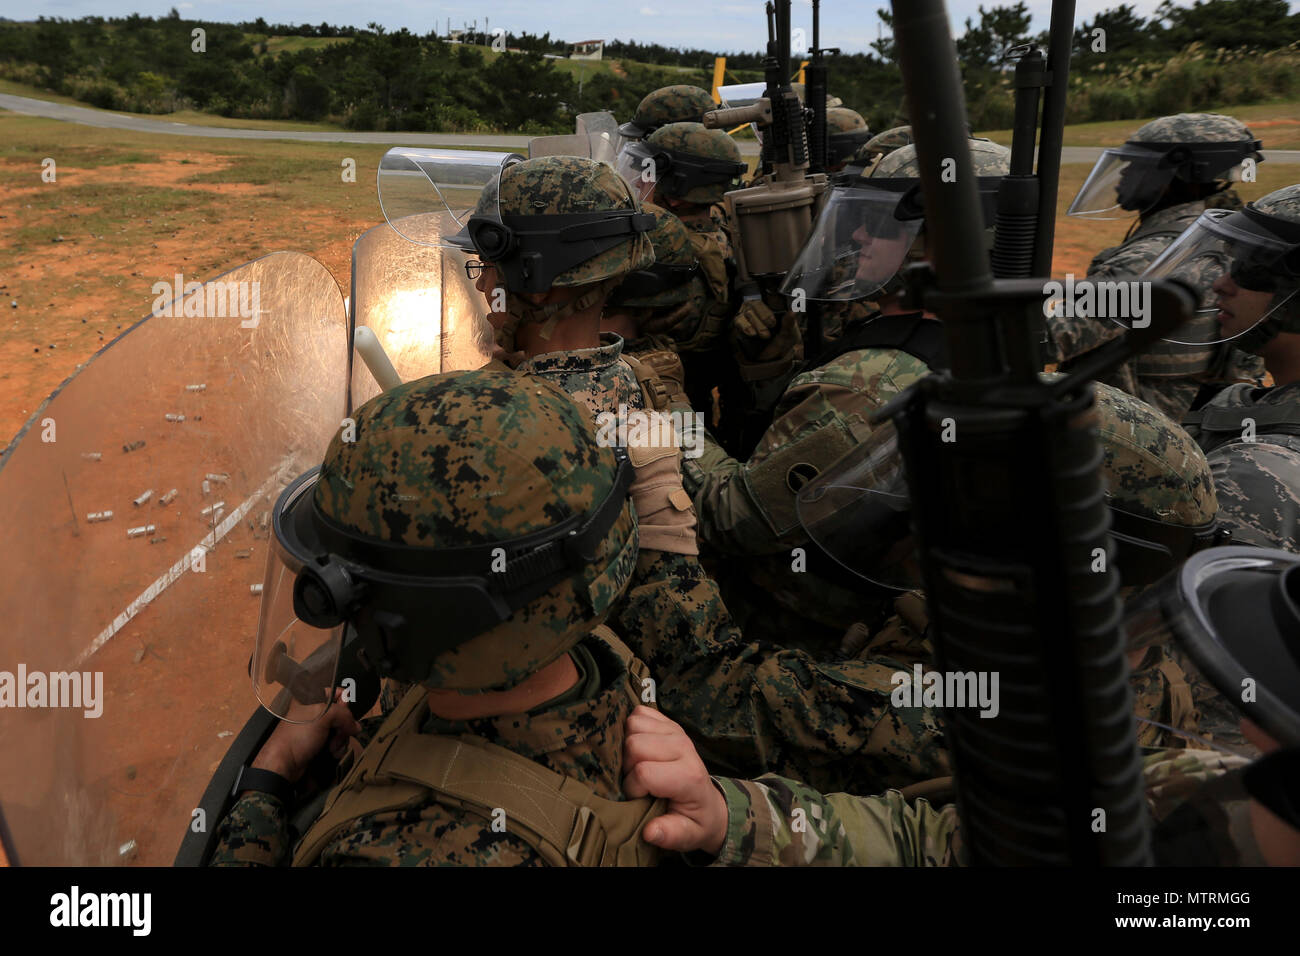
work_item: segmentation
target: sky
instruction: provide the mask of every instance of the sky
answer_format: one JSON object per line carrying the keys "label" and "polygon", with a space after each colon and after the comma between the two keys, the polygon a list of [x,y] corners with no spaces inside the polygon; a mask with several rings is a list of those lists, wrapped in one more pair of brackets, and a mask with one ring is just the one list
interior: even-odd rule
{"label": "sky", "polygon": [[[130,15],[163,16],[175,5],[184,17],[225,22],[251,21],[261,16],[271,23],[302,23],[364,26],[372,20],[391,30],[405,27],[415,33],[446,32],[449,16],[453,29],[477,20],[481,28],[486,21],[515,33],[547,33],[570,42],[591,39],[632,39],[678,47],[711,49],[717,52],[762,51],[767,40],[762,0],[627,0],[626,4],[607,0],[569,0],[565,3],[540,3],[535,0],[456,0],[449,2],[416,2],[405,0],[213,0],[0,0],[0,17],[29,20],[41,16],[73,19],[91,15],[110,17]],[[863,53],[877,37],[879,20],[875,11],[888,5],[861,0],[821,0],[822,44]],[[968,17],[978,22],[979,0],[950,0],[947,7],[957,35]],[[1120,0],[1076,0],[1076,22],[1083,22],[1099,11],[1119,5]],[[1048,28],[1051,0],[1029,0],[1033,33]],[[793,25],[811,33],[811,0],[793,0]],[[1160,0],[1129,0],[1143,17],[1150,17]],[[1012,4],[1006,0],[982,0],[987,7]]]}

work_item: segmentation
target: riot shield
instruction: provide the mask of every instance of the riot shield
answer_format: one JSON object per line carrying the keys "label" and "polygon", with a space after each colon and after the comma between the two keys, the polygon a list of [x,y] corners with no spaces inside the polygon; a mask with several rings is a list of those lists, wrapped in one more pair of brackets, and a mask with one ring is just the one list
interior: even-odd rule
{"label": "riot shield", "polygon": [[[371,228],[354,242],[350,304],[350,328],[370,327],[404,382],[439,372],[480,367],[490,359],[494,342],[493,331],[487,320],[488,303],[465,274],[466,253],[437,242],[417,245],[386,223]],[[449,211],[407,218],[422,220],[417,226],[406,230],[429,238],[454,234],[461,228]],[[354,358],[351,376],[352,408],[379,393],[381,388],[364,364]]]}
{"label": "riot shield", "polygon": [[44,402],[0,463],[0,545],[7,556],[0,597],[6,627],[0,641],[0,806],[14,864],[169,864],[186,831],[213,828],[219,822],[195,811],[205,786],[254,705],[246,673],[267,557],[267,515],[284,484],[319,461],[345,414],[348,338],[342,294],[328,270],[305,254],[276,253],[246,264],[200,287],[196,282],[157,299],[154,312],[109,344]]}

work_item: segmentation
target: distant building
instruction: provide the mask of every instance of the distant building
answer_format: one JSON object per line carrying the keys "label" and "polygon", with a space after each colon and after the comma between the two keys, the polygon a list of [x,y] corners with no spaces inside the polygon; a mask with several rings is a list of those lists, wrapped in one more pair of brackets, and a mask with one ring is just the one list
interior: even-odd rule
{"label": "distant building", "polygon": [[601,60],[603,52],[603,40],[588,40],[573,44],[569,59]]}

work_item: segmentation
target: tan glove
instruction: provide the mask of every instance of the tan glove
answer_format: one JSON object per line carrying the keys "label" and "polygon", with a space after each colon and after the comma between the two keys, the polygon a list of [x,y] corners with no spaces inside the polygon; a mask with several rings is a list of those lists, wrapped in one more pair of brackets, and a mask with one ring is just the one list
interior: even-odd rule
{"label": "tan glove", "polygon": [[666,404],[656,401],[652,406],[661,410],[670,407],[689,406],[689,401],[684,390],[684,368],[679,354],[669,349],[657,349],[637,353],[633,358],[643,367],[644,371],[633,366],[639,380],[654,378],[660,384],[651,386],[656,393],[662,393],[666,398]]}
{"label": "tan glove", "polygon": [[778,317],[767,305],[760,296],[744,298],[734,318],[733,323],[736,334],[750,339],[766,340],[770,338],[779,323]]}
{"label": "tan glove", "polygon": [[636,473],[629,492],[637,515],[641,548],[690,555],[699,555],[696,533],[697,516],[691,499],[682,485],[679,451],[670,418],[658,412],[648,410],[646,414],[656,418],[647,442],[629,447],[628,454]]}

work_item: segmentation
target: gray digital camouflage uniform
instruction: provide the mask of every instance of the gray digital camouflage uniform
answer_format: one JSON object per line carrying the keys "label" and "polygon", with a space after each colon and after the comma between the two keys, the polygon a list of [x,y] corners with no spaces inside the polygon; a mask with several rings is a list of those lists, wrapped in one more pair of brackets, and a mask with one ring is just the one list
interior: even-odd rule
{"label": "gray digital camouflage uniform", "polygon": [[[1160,342],[1108,374],[1103,380],[1145,400],[1176,421],[1189,409],[1203,386],[1223,386],[1239,381],[1262,382],[1263,363],[1229,343],[1205,346]],[[1164,198],[1142,214],[1122,244],[1101,251],[1088,267],[1087,280],[1112,281],[1138,278],[1206,208],[1240,209],[1241,200],[1229,186],[1230,174],[1226,169],[1214,174],[1218,179],[1196,179],[1215,191],[1201,199],[1175,204]],[[1219,114],[1189,113],[1158,118],[1138,129],[1127,143],[1131,144],[1253,143],[1255,139],[1248,127],[1232,117]],[[1047,362],[1062,364],[1067,371],[1071,360],[1123,334],[1124,329],[1112,319],[1054,316],[1048,318],[1049,341]],[[1215,340],[1218,328],[1212,312],[1196,316],[1173,336],[1184,343]],[[1182,275],[1198,289],[1202,310],[1211,308],[1215,295],[1210,288],[1223,272],[1206,260],[1198,275]]]}

